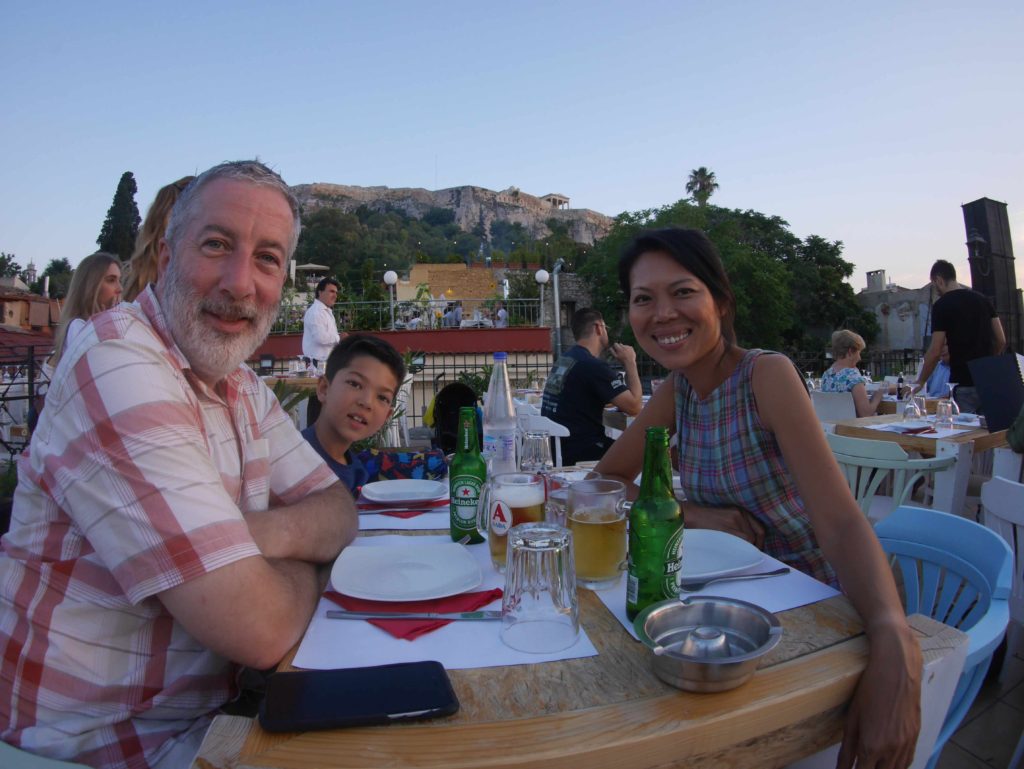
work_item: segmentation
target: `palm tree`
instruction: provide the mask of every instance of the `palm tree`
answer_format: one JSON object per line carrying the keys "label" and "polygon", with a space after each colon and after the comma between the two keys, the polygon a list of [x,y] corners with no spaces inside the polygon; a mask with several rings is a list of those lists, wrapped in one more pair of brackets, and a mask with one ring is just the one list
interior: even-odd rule
{"label": "palm tree", "polygon": [[691,172],[685,189],[696,201],[698,205],[702,207],[706,205],[708,199],[719,186],[715,177],[715,173],[703,166]]}

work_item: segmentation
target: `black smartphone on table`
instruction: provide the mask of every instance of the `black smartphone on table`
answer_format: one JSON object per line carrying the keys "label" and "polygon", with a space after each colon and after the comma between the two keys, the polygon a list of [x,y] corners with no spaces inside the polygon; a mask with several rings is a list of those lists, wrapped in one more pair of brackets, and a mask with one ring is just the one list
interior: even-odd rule
{"label": "black smartphone on table", "polygon": [[267,731],[306,731],[354,726],[380,725],[399,721],[423,719],[451,715],[458,711],[459,703],[443,665],[434,660],[369,667],[327,670],[310,670],[275,673],[269,677],[264,698],[259,711],[259,723]]}

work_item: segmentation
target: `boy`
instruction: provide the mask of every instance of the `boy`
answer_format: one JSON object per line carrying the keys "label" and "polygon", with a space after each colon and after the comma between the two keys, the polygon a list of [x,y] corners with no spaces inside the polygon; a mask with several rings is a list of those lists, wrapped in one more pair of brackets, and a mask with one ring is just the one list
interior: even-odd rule
{"label": "boy", "polygon": [[368,479],[368,471],[350,449],[354,442],[370,437],[381,429],[391,414],[397,392],[406,375],[405,366],[400,355],[390,343],[368,334],[351,334],[335,346],[327,359],[324,375],[319,378],[316,394],[322,408],[315,422],[303,430],[302,434],[355,496]]}

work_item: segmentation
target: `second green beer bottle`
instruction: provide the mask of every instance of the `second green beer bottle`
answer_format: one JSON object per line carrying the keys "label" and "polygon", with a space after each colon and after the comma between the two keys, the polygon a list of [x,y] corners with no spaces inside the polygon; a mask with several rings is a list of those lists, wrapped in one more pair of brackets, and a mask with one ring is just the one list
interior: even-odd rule
{"label": "second green beer bottle", "polygon": [[455,456],[449,468],[450,490],[450,529],[452,540],[457,542],[468,534],[470,544],[484,541],[477,527],[477,508],[483,486],[486,480],[486,464],[479,451],[476,411],[475,407],[461,407],[459,413],[459,423]]}
{"label": "second green beer bottle", "polygon": [[647,428],[642,477],[639,495],[631,507],[629,518],[629,542],[626,615],[632,621],[641,610],[654,603],[678,596],[678,580],[681,564],[684,524],[682,510],[673,493],[668,432],[666,427]]}

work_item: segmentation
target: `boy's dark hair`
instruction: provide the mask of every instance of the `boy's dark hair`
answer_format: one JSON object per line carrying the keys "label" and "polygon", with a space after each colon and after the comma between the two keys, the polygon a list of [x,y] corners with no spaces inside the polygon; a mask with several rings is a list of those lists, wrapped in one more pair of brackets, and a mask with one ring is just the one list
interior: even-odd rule
{"label": "boy's dark hair", "polygon": [[406,368],[401,356],[389,342],[366,333],[355,333],[347,336],[333,348],[325,364],[325,376],[330,383],[338,370],[346,367],[357,356],[368,356],[374,358],[387,366],[396,377],[396,387],[401,387],[406,375]]}
{"label": "boy's dark hair", "polygon": [[949,261],[939,259],[935,262],[930,271],[930,280],[936,277],[940,277],[947,282],[956,281],[956,272],[954,267]]}

